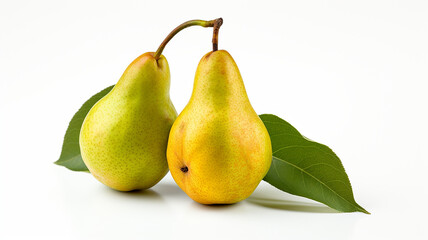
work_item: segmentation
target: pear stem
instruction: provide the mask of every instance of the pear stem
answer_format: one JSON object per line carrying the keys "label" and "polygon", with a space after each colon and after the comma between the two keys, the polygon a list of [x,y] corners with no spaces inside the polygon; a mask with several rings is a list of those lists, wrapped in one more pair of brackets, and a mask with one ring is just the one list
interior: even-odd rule
{"label": "pear stem", "polygon": [[199,25],[197,26],[208,27],[214,27],[216,22],[218,22],[220,18],[219,19],[209,20],[211,21],[199,20],[193,20],[187,21],[181,24],[171,31],[158,48],[154,56],[154,57],[157,61],[160,57],[164,49],[167,44],[177,33],[186,28],[192,26]]}
{"label": "pear stem", "polygon": [[221,18],[219,18],[215,20],[213,28],[213,37],[212,41],[213,47],[213,52],[217,51],[218,49],[218,40],[219,30],[222,24],[223,24],[223,19]]}

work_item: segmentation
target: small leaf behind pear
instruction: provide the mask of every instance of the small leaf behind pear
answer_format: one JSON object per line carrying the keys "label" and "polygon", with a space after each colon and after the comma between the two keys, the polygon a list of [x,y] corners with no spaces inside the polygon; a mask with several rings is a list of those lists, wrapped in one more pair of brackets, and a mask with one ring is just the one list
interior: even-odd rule
{"label": "small leaf behind pear", "polygon": [[89,172],[81,156],[79,142],[80,129],[86,116],[92,107],[97,102],[108,93],[111,91],[114,85],[106,88],[93,96],[83,104],[79,110],[75,114],[71,120],[65,134],[62,149],[61,154],[59,158],[55,163],[55,164],[63,166],[71,170],[76,171],[80,171]]}
{"label": "small leaf behind pear", "polygon": [[348,177],[340,160],[334,152],[328,147],[310,140],[301,135],[291,124],[274,115],[264,114],[260,116],[268,131],[271,138],[273,155],[272,164],[264,180],[280,190],[296,195],[304,197],[323,203],[332,208],[344,212],[355,212],[357,211],[369,214],[364,208],[357,204],[354,198],[352,188]]}

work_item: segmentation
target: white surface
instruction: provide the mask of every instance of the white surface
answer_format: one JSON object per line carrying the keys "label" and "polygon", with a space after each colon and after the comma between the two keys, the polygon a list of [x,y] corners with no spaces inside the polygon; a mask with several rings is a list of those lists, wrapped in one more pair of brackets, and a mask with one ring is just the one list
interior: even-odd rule
{"label": "white surface", "polygon": [[[428,5],[426,1],[311,1],[245,2],[219,0],[210,2],[118,1],[0,1],[0,239],[153,239],[157,238],[196,239],[246,238],[257,239],[427,239],[427,179],[428,89]],[[238,204],[221,207],[207,207],[195,203],[176,186],[169,175],[151,190],[140,193],[119,193],[105,187],[88,174],[72,172],[51,163],[59,157],[63,138],[68,122],[84,101],[103,88],[115,83],[132,60],[146,51],[154,51],[169,31],[182,22],[193,18],[211,19],[223,16],[224,24],[220,31],[220,48],[230,51],[240,68],[252,105],[258,113],[273,113],[287,120],[308,137],[331,147],[342,160],[352,183],[357,201],[373,215],[335,213],[319,204],[281,192],[263,182],[249,199]],[[193,27],[182,32],[169,43],[164,53],[170,64],[172,77],[171,96],[178,111],[182,110],[190,97],[195,69],[200,58],[211,49],[211,29]]]}

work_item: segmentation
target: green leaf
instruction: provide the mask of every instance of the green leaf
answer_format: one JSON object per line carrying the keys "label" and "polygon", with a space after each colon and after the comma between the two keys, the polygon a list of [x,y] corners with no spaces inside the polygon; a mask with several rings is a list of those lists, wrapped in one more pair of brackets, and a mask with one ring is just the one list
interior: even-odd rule
{"label": "green leaf", "polygon": [[271,167],[264,179],[266,181],[275,187],[288,193],[304,197],[323,203],[332,208],[344,212],[353,212],[357,211],[369,214],[364,208],[357,204],[354,198],[350,181],[340,160],[330,148],[322,144],[317,143],[306,138],[302,135],[290,124],[277,116],[268,114],[259,115],[264,123],[269,133],[272,144],[273,158]]}
{"label": "green leaf", "polygon": [[93,96],[83,104],[81,108],[77,111],[70,122],[65,135],[61,154],[59,159],[54,163],[66,167],[69,169],[75,171],[82,171],[89,172],[81,157],[80,151],[79,140],[80,130],[84,120],[86,116],[94,104],[97,102],[108,93],[109,93],[114,86],[115,85],[108,87]]}

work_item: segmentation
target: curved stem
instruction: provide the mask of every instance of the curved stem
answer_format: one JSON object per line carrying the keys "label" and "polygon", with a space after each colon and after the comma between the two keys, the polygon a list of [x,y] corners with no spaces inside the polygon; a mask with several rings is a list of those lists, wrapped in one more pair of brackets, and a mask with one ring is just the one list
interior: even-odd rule
{"label": "curved stem", "polygon": [[162,53],[162,52],[167,44],[177,33],[186,28],[192,26],[199,25],[197,26],[208,27],[213,27],[218,20],[219,19],[215,19],[215,20],[208,21],[202,20],[193,20],[187,21],[183,23],[178,26],[173,30],[170,33],[161,44],[158,48],[154,56],[155,59],[159,59]]}
{"label": "curved stem", "polygon": [[213,52],[217,51],[218,49],[218,38],[219,30],[222,24],[223,24],[223,19],[221,18],[219,18],[215,20],[213,28],[213,37],[212,41],[213,47]]}

